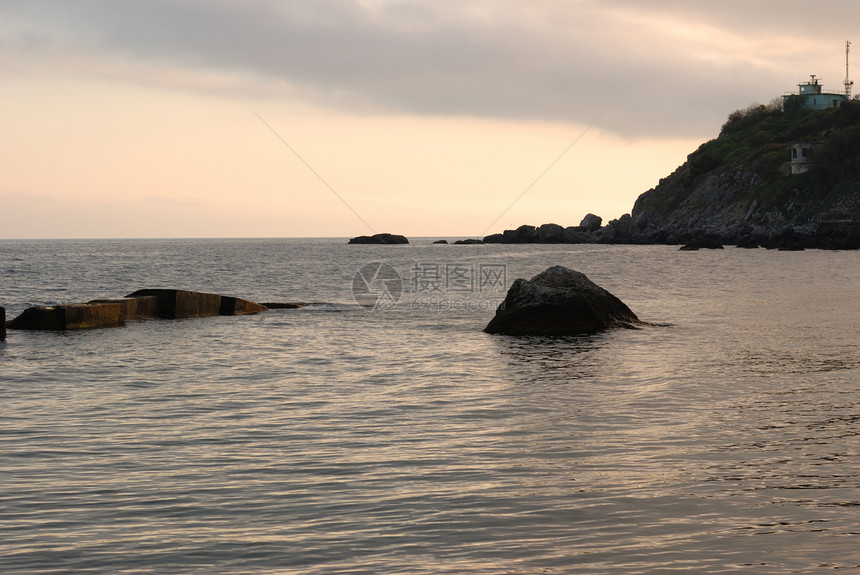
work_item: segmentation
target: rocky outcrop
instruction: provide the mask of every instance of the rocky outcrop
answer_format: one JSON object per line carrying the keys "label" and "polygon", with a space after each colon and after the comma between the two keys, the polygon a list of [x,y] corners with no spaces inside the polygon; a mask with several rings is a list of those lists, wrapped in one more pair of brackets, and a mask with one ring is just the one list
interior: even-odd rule
{"label": "rocky outcrop", "polygon": [[259,313],[268,309],[263,305],[239,298],[215,294],[169,289],[147,289],[137,291],[123,298],[94,300],[86,303],[31,307],[9,323],[9,329],[28,330],[72,330],[123,326],[127,321],[149,318],[173,319],[225,315],[243,315]]}
{"label": "rocky outcrop", "polygon": [[[597,216],[588,215],[594,217],[585,225],[565,227],[554,223],[548,223],[537,227],[530,225],[523,225],[514,230],[506,230],[502,233],[493,234],[485,237],[482,243],[523,244],[523,243],[566,244],[595,243],[599,241],[599,236],[593,233],[599,229],[599,224],[602,220]],[[598,227],[593,227],[596,220]]]}
{"label": "rocky outcrop", "polygon": [[6,340],[6,311],[4,307],[0,307],[0,341]]}
{"label": "rocky outcrop", "polygon": [[[732,114],[716,139],[706,142],[687,157],[687,161],[653,188],[638,197],[631,213],[634,220],[644,216],[648,221],[629,238],[634,243],[693,243],[710,237],[723,244],[783,248],[787,246],[850,249],[860,248],[860,164],[855,160],[860,154],[860,102],[846,102],[839,108],[826,111],[802,110],[782,110],[764,106],[752,107]],[[815,149],[807,173],[791,174],[792,142],[809,142]]]}
{"label": "rocky outcrop", "polygon": [[540,225],[535,231],[537,238],[540,243],[562,243],[564,231],[564,227],[554,223]]}
{"label": "rocky outcrop", "polygon": [[590,333],[613,327],[631,327],[642,323],[632,311],[616,297],[587,278],[583,273],[560,266],[554,266],[535,276],[531,280],[519,279],[515,280],[502,303],[496,310],[496,314],[483,331],[488,333],[514,335],[547,335],[554,336]]}
{"label": "rocky outcrop", "polygon": [[350,239],[348,243],[351,244],[380,244],[384,245],[393,244],[408,244],[409,242],[406,236],[387,233],[381,233],[370,236],[360,236]]}
{"label": "rocky outcrop", "polygon": [[586,231],[591,232],[595,232],[601,227],[602,223],[602,218],[598,216],[591,213],[588,213],[582,220],[579,225],[579,227]]}
{"label": "rocky outcrop", "polygon": [[[660,180],[657,186],[639,196],[630,212],[604,225],[599,217],[589,213],[577,227],[564,228],[559,241],[557,228],[552,223],[540,227],[526,226],[485,237],[485,243],[580,243],[696,245],[707,242],[748,247],[758,246],[780,249],[822,248],[831,249],[860,249],[860,141],[860,102],[852,101],[824,111],[756,106],[731,114],[717,138],[701,145],[671,174]],[[808,173],[791,174],[792,142],[806,142],[816,150],[810,158]]]}

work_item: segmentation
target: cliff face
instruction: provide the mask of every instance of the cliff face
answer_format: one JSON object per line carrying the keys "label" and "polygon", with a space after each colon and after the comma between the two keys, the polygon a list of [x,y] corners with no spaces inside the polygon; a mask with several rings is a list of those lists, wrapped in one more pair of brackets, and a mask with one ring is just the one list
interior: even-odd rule
{"label": "cliff face", "polygon": [[[673,173],[637,199],[630,216],[610,223],[604,235],[607,240],[640,243],[683,243],[704,239],[734,244],[755,243],[766,245],[788,239],[810,247],[860,247],[858,228],[860,221],[860,102],[852,101],[838,108],[817,111],[799,108],[782,110],[764,106],[755,106],[732,114],[716,139],[703,144]],[[790,162],[794,143],[806,143],[811,153],[808,172],[792,176]]]}

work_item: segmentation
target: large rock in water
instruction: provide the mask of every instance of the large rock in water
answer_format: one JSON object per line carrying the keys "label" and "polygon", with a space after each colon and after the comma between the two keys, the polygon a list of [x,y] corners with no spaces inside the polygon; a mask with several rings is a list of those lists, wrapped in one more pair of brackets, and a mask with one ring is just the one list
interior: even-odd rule
{"label": "large rock in water", "polygon": [[567,335],[589,333],[612,327],[630,327],[643,322],[619,299],[587,278],[583,273],[560,266],[554,266],[537,275],[530,280],[520,279],[515,280],[502,303],[497,309],[495,316],[485,328],[484,332],[514,335]]}

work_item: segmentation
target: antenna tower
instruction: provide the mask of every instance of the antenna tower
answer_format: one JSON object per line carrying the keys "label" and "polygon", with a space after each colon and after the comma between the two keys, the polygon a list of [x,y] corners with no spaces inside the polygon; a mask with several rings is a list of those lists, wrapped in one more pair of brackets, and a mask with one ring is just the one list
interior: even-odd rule
{"label": "antenna tower", "polygon": [[847,40],[845,45],[846,51],[846,75],[844,83],[845,91],[845,96],[849,98],[851,97],[851,94],[853,83],[849,78],[849,54],[851,42]]}

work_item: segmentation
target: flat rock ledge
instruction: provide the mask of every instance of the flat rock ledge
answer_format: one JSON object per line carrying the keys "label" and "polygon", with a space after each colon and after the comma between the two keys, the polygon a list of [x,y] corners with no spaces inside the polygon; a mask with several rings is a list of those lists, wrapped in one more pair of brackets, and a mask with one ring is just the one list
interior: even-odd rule
{"label": "flat rock ledge", "polygon": [[53,331],[104,328],[120,326],[131,320],[151,318],[172,319],[226,315],[243,315],[254,314],[268,310],[266,306],[236,297],[208,293],[169,289],[143,289],[122,298],[93,300],[87,303],[34,307],[29,308],[8,324],[9,329],[24,330],[48,330]]}
{"label": "flat rock ledge", "polygon": [[619,327],[632,328],[639,325],[646,325],[624,303],[611,293],[589,280],[585,274],[562,266],[553,266],[529,280],[520,278],[514,281],[504,300],[496,310],[496,314],[483,331],[491,334],[560,336],[592,333],[606,329]]}

